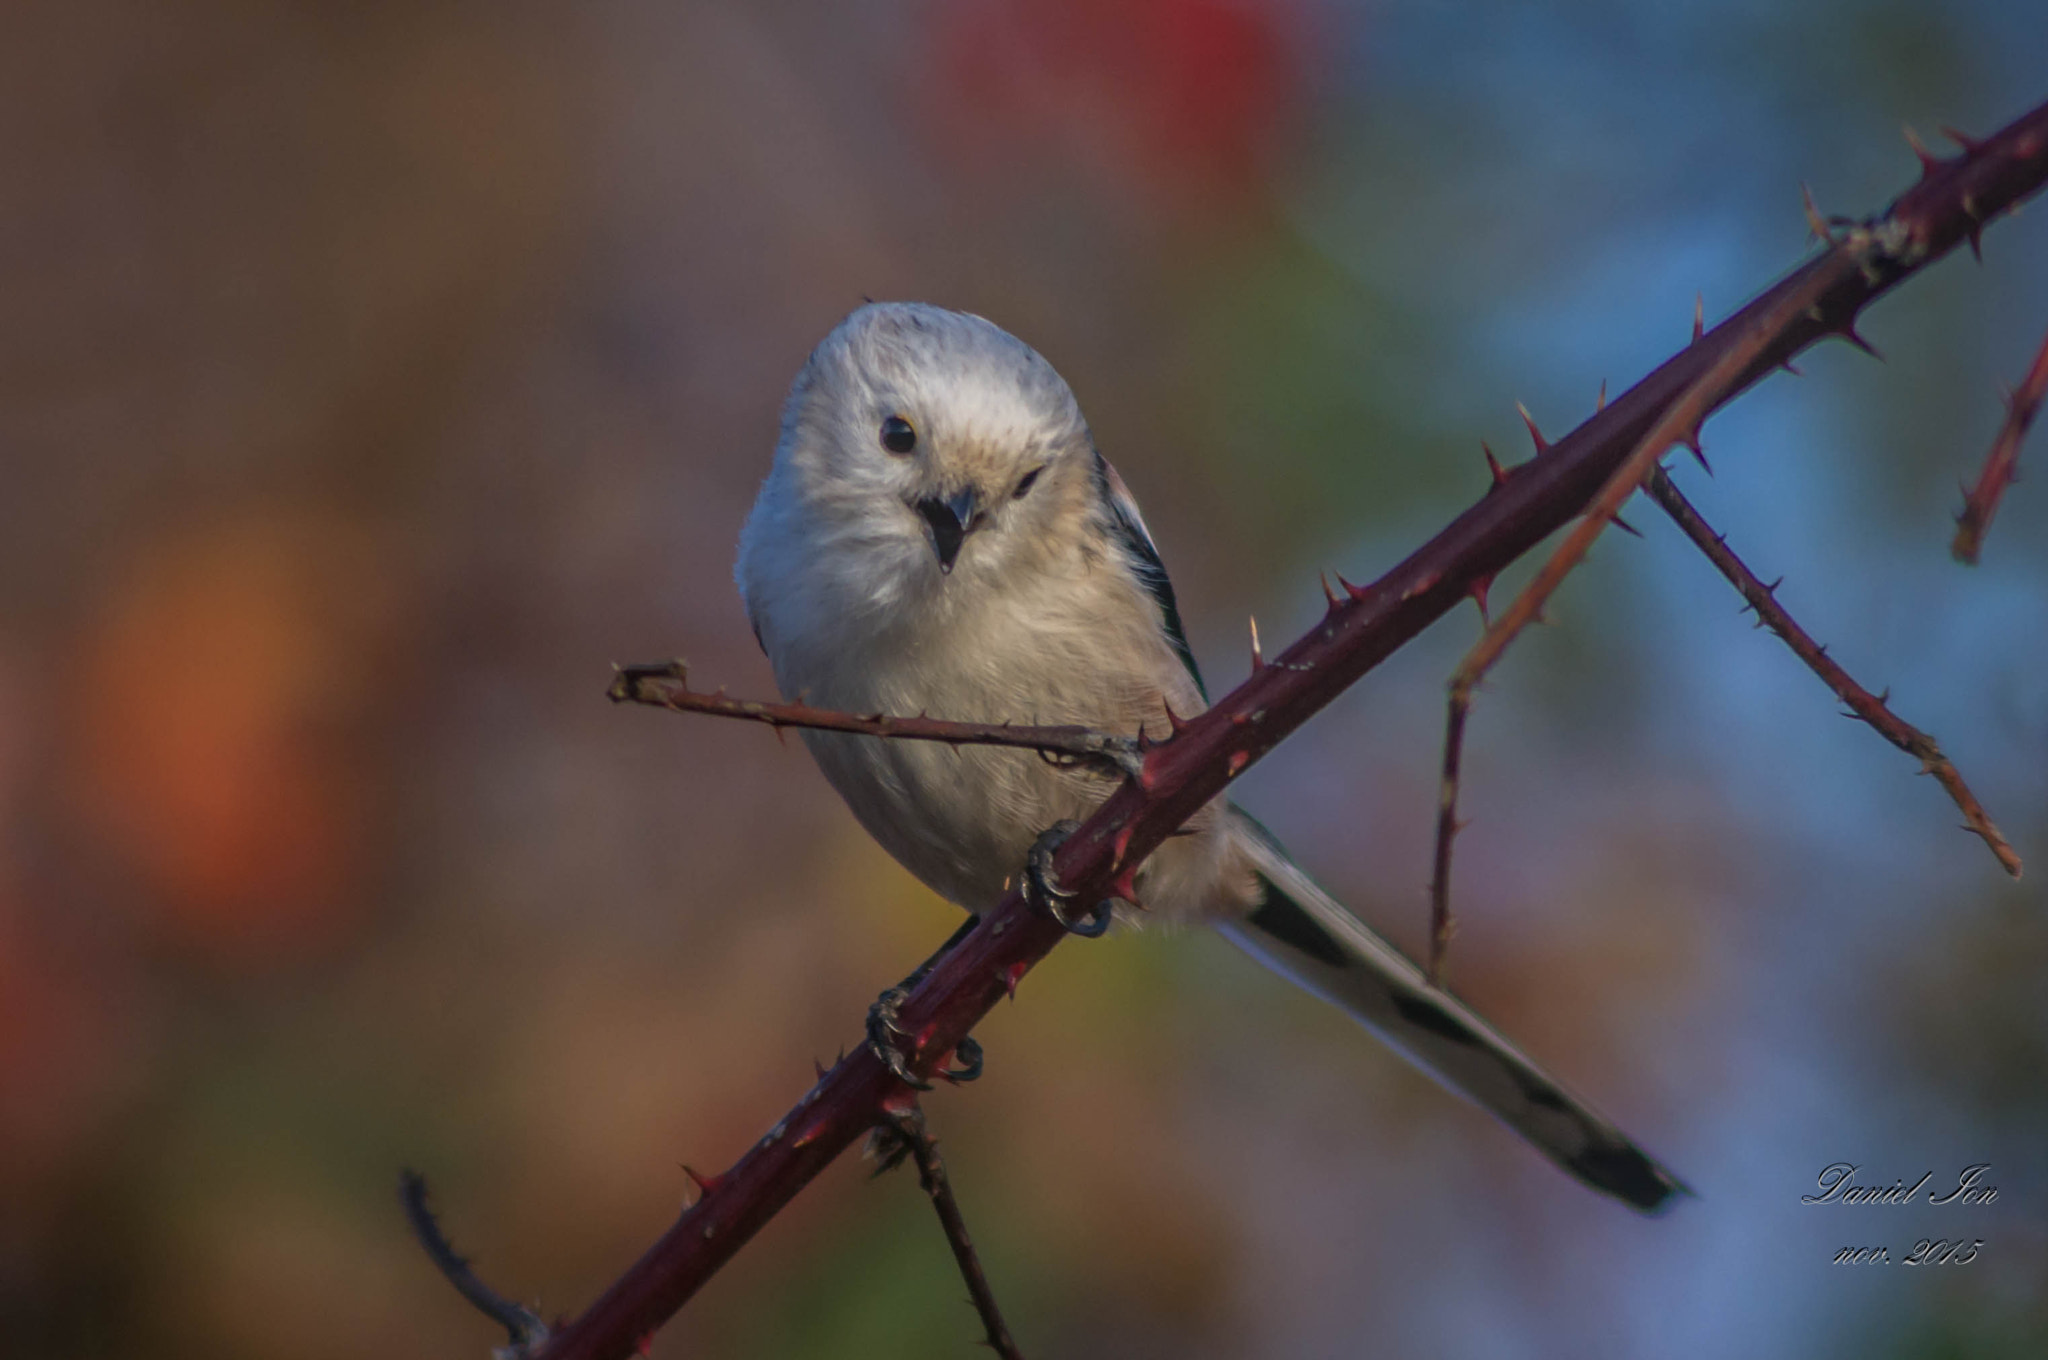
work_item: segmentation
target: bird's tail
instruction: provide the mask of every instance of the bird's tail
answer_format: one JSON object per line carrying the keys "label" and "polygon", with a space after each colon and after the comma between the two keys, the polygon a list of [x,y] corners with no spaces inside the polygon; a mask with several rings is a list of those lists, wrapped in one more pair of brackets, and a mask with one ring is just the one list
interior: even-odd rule
{"label": "bird's tail", "polygon": [[1428,984],[1419,968],[1311,881],[1253,818],[1233,809],[1261,891],[1261,903],[1242,920],[1224,923],[1222,930],[1234,943],[1307,990],[1342,1007],[1433,1079],[1491,1112],[1579,1180],[1644,1212],[1660,1212],[1688,1188],[1604,1118],[1541,1070],[1464,1004]]}

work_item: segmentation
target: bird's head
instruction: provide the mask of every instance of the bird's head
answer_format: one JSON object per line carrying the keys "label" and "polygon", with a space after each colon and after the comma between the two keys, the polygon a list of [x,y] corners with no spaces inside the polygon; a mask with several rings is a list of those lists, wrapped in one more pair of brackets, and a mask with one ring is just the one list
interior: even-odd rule
{"label": "bird's head", "polygon": [[820,344],[795,382],[785,412],[770,491],[800,502],[813,548],[856,550],[884,578],[876,586],[921,595],[957,587],[969,578],[990,581],[1021,570],[1081,532],[1089,514],[1094,448],[1072,392],[1051,366],[1030,347],[983,318],[914,303],[882,303],[857,309]]}

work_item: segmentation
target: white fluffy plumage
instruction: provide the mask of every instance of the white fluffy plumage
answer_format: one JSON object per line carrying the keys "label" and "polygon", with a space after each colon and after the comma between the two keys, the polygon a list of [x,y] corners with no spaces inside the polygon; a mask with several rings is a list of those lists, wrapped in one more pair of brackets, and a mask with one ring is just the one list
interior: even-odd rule
{"label": "white fluffy plumage", "polygon": [[[983,319],[927,306],[894,303],[859,309],[821,344],[793,385],[774,466],[742,536],[737,576],[749,613],[784,694],[852,712],[924,713],[960,721],[1077,724],[1126,735],[1167,733],[1167,708],[1187,716],[1205,707],[1197,681],[1178,656],[1135,554],[1114,499],[1122,486],[1099,456],[1070,389],[1035,351]],[[1053,765],[1030,751],[906,742],[807,731],[803,735],[821,768],[866,829],[922,882],[971,912],[991,907],[1039,834],[1060,819],[1085,817],[1114,786],[1097,771]],[[1253,901],[1248,867],[1230,875],[1220,806],[1206,810],[1141,869],[1140,898],[1159,920],[1245,910]],[[934,530],[917,505],[972,491],[978,517],[948,565],[934,552]],[[876,432],[892,416],[909,422],[917,443],[907,455],[886,451]]]}

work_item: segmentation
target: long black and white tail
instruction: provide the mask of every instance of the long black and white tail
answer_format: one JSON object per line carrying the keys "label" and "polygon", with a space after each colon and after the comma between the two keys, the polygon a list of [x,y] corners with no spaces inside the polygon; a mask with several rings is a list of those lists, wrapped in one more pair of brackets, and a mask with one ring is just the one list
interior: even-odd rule
{"label": "long black and white tail", "polygon": [[1240,947],[1311,992],[1342,1007],[1433,1079],[1491,1112],[1581,1181],[1647,1213],[1661,1211],[1689,1189],[1604,1118],[1548,1076],[1464,1004],[1426,983],[1422,970],[1308,879],[1266,831],[1245,814],[1235,812],[1263,894],[1263,902],[1242,921],[1225,923],[1221,929]]}

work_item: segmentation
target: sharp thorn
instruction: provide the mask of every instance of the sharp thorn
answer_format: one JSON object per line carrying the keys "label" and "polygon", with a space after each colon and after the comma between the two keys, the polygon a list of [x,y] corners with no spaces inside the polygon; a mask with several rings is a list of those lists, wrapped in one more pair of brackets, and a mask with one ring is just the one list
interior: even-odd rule
{"label": "sharp thorn", "polygon": [[1626,522],[1619,514],[1615,513],[1610,516],[1610,521],[1614,526],[1639,539],[1643,537],[1642,533]]}
{"label": "sharp thorn", "polygon": [[1607,399],[1607,381],[1602,378],[1596,402],[1596,413],[1604,409]]}
{"label": "sharp thorn", "polygon": [[1882,361],[1883,355],[1857,331],[1853,320],[1844,323],[1837,332],[1843,339],[1868,355]]}
{"label": "sharp thorn", "polygon": [[1517,409],[1523,419],[1534,444],[1536,455],[1540,457],[1552,446],[1543,436],[1525,405],[1518,401]]}
{"label": "sharp thorn", "polygon": [[1482,449],[1492,480],[1492,488],[1497,488],[1505,484],[1510,474],[1502,467],[1486,442],[1482,440]]}
{"label": "sharp thorn", "polygon": [[1257,625],[1255,616],[1249,616],[1252,667],[1254,671],[1262,669],[1265,664],[1262,653]]}
{"label": "sharp thorn", "polygon": [[1802,182],[1801,187],[1802,200],[1806,219],[1812,237],[1833,245],[1833,239],[1830,228],[1818,209],[1809,187]]}
{"label": "sharp thorn", "polygon": [[1488,604],[1488,595],[1494,576],[1489,574],[1474,578],[1469,589],[1469,594],[1474,600],[1482,617],[1482,626],[1490,626],[1490,620]]}
{"label": "sharp thorn", "polygon": [[1703,293],[1696,293],[1696,301],[1692,332],[1693,343],[1697,343],[1704,336],[1703,300]]}
{"label": "sharp thorn", "polygon": [[1708,475],[1713,475],[1713,470],[1705,455],[1697,432],[1682,437],[1681,441]]}
{"label": "sharp thorn", "polygon": [[1339,598],[1330,586],[1327,572],[1319,572],[1319,581],[1329,610],[1334,611],[1341,602]]}
{"label": "sharp thorn", "polygon": [[1923,180],[1930,177],[1940,168],[1942,163],[1924,144],[1910,125],[1905,125],[1902,129],[1905,139],[1921,165]]}
{"label": "sharp thorn", "polygon": [[1942,129],[1943,134],[1952,140],[1967,153],[1975,153],[1984,143],[1949,126],[1944,125]]}

